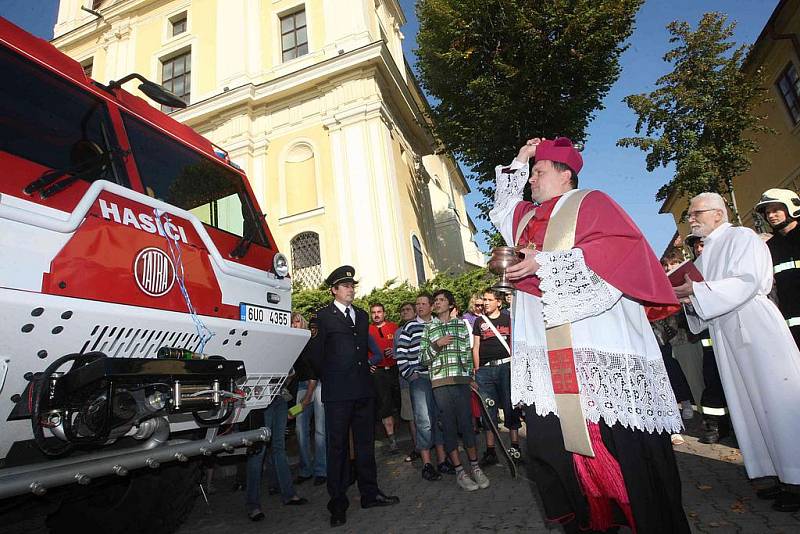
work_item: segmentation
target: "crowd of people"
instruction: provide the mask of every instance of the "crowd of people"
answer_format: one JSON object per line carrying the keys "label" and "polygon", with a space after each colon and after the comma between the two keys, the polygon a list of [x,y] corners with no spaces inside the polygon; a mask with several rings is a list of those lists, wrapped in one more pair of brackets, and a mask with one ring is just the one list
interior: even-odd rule
{"label": "crowd of people", "polygon": [[[518,248],[521,260],[505,271],[517,288],[512,298],[491,288],[472,296],[462,317],[453,293],[443,288],[400,305],[401,324],[389,322],[383,303],[371,303],[369,313],[354,306],[355,269],[342,265],[325,279],[334,301],[310,316],[311,339],[298,360],[297,427],[300,462],[296,483],[327,484],[331,527],[346,523],[347,487],[357,482],[363,508],[395,505],[401,500],[379,489],[375,459],[375,427],[383,426],[387,454],[401,454],[396,435],[402,420],[408,424],[413,446],[405,461],[421,460],[421,480],[434,483],[452,475],[458,487],[471,492],[491,486],[487,468],[498,463],[497,442],[480,416],[480,396],[494,399],[488,415],[497,426],[501,409],[510,447],[521,458],[519,430],[524,421],[527,433],[525,461],[538,490],[547,519],[562,524],[566,532],[613,532],[624,524],[639,532],[689,532],[673,446],[683,444],[683,422],[699,413],[703,423],[702,443],[717,443],[734,432],[757,497],[773,500],[776,511],[800,511],[800,457],[792,445],[800,441],[800,416],[791,407],[800,404],[800,229],[800,197],[788,190],[767,190],[755,209],[774,230],[769,239],[728,222],[725,200],[713,192],[692,198],[687,216],[692,232],[684,241],[689,250],[671,249],[659,261],[631,218],[607,194],[577,188],[583,159],[569,139],[529,139],[509,166],[497,166],[494,204],[489,216],[508,244]],[[294,492],[281,437],[273,443],[270,457],[285,505],[308,502]],[[263,414],[275,437],[288,416],[286,400],[277,399]],[[247,490],[248,515],[259,519],[258,490]],[[254,455],[248,462],[248,488],[252,471],[264,458]],[[677,278],[688,258],[695,270]],[[295,313],[292,326],[307,327],[304,318]],[[485,440],[476,439],[483,427]]]}
{"label": "crowd of people", "polygon": [[[239,482],[246,491],[246,511],[255,522],[264,518],[260,503],[261,470],[264,460],[269,457],[274,487],[286,505],[303,505],[309,501],[297,495],[294,487],[312,479],[315,485],[328,484],[332,526],[346,522],[346,488],[358,481],[363,507],[392,505],[399,501],[377,489],[373,444],[375,423],[379,421],[385,433],[385,453],[401,454],[396,437],[397,417],[408,424],[413,449],[404,457],[406,462],[422,459],[421,479],[433,482],[451,474],[459,487],[468,492],[489,487],[490,481],[482,469],[499,463],[494,436],[480,419],[477,390],[497,402],[489,409],[495,425],[499,424],[499,409],[511,434],[511,446],[519,450],[520,417],[511,402],[510,367],[511,326],[509,309],[503,306],[508,296],[491,289],[472,296],[463,317],[453,294],[448,290],[419,294],[414,302],[405,302],[399,307],[400,324],[387,321],[385,306],[377,302],[370,304],[368,322],[363,311],[352,306],[355,282],[352,267],[345,266],[332,273],[329,279],[335,301],[307,321],[299,312],[292,315],[292,328],[310,328],[312,337],[293,367],[292,379],[298,383],[295,398],[299,413],[293,415],[288,409],[287,395],[278,396],[263,413],[264,425],[271,429],[273,439],[266,456],[263,448],[247,457],[246,481]],[[299,460],[297,477],[290,479],[285,449],[286,420],[294,418]],[[326,363],[334,347],[346,340],[357,357],[327,369]],[[332,375],[341,386],[337,394],[326,391],[324,375]],[[476,436],[482,428],[486,428],[486,446],[479,460]],[[466,466],[459,453],[459,442],[466,452]],[[332,335],[344,326],[346,338]],[[361,382],[361,390],[350,391],[355,382]]]}

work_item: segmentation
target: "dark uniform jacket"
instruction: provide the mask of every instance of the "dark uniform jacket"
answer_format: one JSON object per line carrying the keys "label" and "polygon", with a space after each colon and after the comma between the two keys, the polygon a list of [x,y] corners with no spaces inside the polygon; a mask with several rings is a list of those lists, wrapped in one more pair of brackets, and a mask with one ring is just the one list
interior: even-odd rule
{"label": "dark uniform jacket", "polygon": [[322,381],[322,402],[351,400],[374,397],[375,393],[368,358],[368,330],[369,324],[367,312],[352,305],[355,315],[355,328],[340,310],[332,303],[316,311],[317,333],[310,341],[308,347],[308,356],[317,375]]}
{"label": "dark uniform jacket", "polygon": [[800,226],[784,235],[777,232],[766,242],[772,257],[778,304],[781,311],[787,320],[796,317],[800,317]]}

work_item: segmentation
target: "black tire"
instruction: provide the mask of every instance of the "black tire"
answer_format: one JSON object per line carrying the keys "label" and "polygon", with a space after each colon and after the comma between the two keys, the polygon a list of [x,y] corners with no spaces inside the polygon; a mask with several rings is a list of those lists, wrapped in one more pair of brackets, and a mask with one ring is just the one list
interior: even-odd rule
{"label": "black tire", "polygon": [[169,463],[155,470],[147,468],[136,470],[126,477],[106,478],[81,489],[74,498],[66,497],[58,510],[48,516],[47,524],[52,534],[72,534],[76,532],[102,532],[106,534],[131,534],[145,532],[149,534],[173,534],[191,511],[198,494],[201,472],[199,460],[192,460],[186,463]]}

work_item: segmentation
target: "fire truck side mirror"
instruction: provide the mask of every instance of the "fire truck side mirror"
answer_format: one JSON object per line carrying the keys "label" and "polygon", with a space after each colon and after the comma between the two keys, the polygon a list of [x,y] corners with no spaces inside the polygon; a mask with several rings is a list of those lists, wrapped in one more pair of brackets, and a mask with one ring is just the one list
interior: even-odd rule
{"label": "fire truck side mirror", "polygon": [[110,91],[121,86],[125,83],[133,79],[137,79],[142,82],[139,86],[140,91],[157,103],[174,108],[185,108],[187,104],[177,96],[160,85],[148,80],[143,76],[137,73],[132,73],[116,81],[111,81],[105,88]]}
{"label": "fire truck side mirror", "polygon": [[188,105],[173,93],[165,89],[159,85],[146,79],[139,87],[142,92],[157,103],[174,108],[184,108]]}

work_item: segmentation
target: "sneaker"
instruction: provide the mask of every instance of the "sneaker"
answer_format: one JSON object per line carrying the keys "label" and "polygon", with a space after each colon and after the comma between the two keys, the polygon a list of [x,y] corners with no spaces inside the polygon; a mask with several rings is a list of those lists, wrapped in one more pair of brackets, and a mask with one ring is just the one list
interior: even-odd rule
{"label": "sneaker", "polygon": [[255,522],[263,520],[265,516],[263,512],[262,512],[260,508],[255,508],[248,511],[248,517],[250,520]]}
{"label": "sneaker", "polygon": [[498,464],[498,459],[495,451],[487,449],[484,453],[479,463],[480,467],[486,467]]}
{"label": "sneaker", "polygon": [[489,487],[490,483],[488,478],[480,467],[477,466],[472,468],[471,476],[474,481],[480,489],[485,489]]}
{"label": "sneaker", "polygon": [[466,491],[474,491],[479,489],[479,485],[469,476],[465,470],[462,470],[457,476],[457,483],[460,487]]}
{"label": "sneaker", "polygon": [[415,450],[413,450],[405,457],[404,462],[412,462],[420,458],[420,454]]}
{"label": "sneaker", "polygon": [[455,468],[449,460],[448,458],[443,462],[438,464],[437,469],[439,473],[445,475],[445,474],[450,475],[456,474]]}
{"label": "sneaker", "polygon": [[431,463],[426,463],[422,470],[422,478],[428,481],[433,481],[440,480],[443,476],[438,472],[436,470]]}
{"label": "sneaker", "polygon": [[671,444],[677,446],[685,444],[685,441],[681,434],[672,434],[671,437]]}

